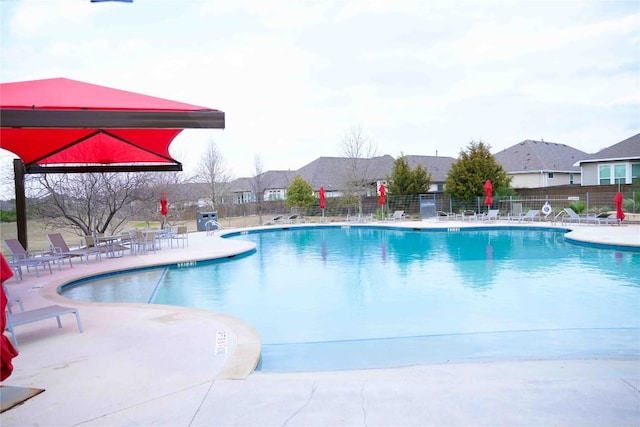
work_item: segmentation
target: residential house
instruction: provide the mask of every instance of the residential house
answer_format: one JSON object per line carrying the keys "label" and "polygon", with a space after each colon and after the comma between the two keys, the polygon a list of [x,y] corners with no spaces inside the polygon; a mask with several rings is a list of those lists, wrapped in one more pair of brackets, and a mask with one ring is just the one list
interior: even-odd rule
{"label": "residential house", "polygon": [[244,178],[239,178],[232,182],[231,191],[233,195],[233,203],[236,204],[255,202],[259,196],[255,193],[261,193],[263,201],[284,200],[286,197],[286,192],[291,182],[297,173],[293,171],[266,171],[256,177]]}
{"label": "residential house", "polygon": [[430,156],[410,155],[406,155],[408,166],[413,170],[420,164],[427,172],[431,174],[431,183],[430,192],[443,192],[447,176],[452,165],[458,160],[450,157]]}
{"label": "residential house", "polygon": [[391,173],[394,161],[393,157],[389,155],[385,155],[368,159],[353,159],[345,157],[321,157],[304,166],[297,171],[297,174],[310,183],[315,192],[322,186],[325,190],[326,197],[338,197],[342,195],[346,189],[351,175],[359,175],[358,178],[368,183],[368,188],[364,188],[367,196],[375,195],[380,183]]}
{"label": "residential house", "polygon": [[640,181],[640,133],[602,150],[597,153],[579,159],[575,164],[581,169],[583,185],[596,185],[629,184]]}
{"label": "residential house", "polygon": [[526,140],[494,154],[494,158],[503,168],[508,176],[512,178],[511,185],[514,189],[523,188],[535,188],[579,184],[581,183],[581,170],[575,163],[589,155],[580,150],[561,144],[544,141]]}

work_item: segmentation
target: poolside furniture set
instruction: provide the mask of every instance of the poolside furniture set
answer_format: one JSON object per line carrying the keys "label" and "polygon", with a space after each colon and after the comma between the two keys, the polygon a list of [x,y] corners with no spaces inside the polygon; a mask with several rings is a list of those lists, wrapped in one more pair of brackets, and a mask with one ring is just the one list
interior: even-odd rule
{"label": "poolside furniture set", "polygon": [[518,213],[514,212],[505,217],[500,217],[499,210],[490,210],[483,214],[478,214],[473,211],[466,211],[461,214],[449,213],[442,211],[436,211],[436,217],[438,221],[462,220],[462,221],[470,219],[481,220],[494,220],[503,219],[509,221],[527,222],[540,221],[547,219],[554,222],[560,221],[562,225],[571,223],[578,224],[603,225],[610,225],[621,224],[617,218],[611,218],[611,213],[607,212],[600,213],[596,215],[578,215],[572,208],[563,208],[555,217],[548,213],[546,214],[539,209],[530,209],[524,214],[521,212]]}
{"label": "poolside furniture set", "polygon": [[559,218],[563,225],[566,223],[601,225],[603,224],[610,225],[620,224],[620,221],[616,218],[610,218],[611,213],[605,212],[594,215],[579,215],[571,208],[565,208],[558,213],[554,219],[556,222]]}
{"label": "poolside furniture set", "polygon": [[3,239],[4,246],[9,249],[10,254],[7,261],[14,274],[16,281],[22,281],[24,273],[33,271],[38,278],[42,271],[48,270],[50,274],[53,274],[52,264],[57,265],[59,271],[66,262],[73,269],[72,258],[79,258],[81,262],[88,263],[91,259],[101,263],[103,256],[111,258],[124,256],[127,252],[133,255],[139,254],[144,255],[151,251],[155,252],[163,247],[188,247],[189,234],[186,226],[177,226],[167,230],[132,230],[119,235],[107,236],[97,234],[85,236],[77,247],[71,248],[61,233],[53,233],[46,235],[50,245],[50,250],[27,251],[17,239]]}
{"label": "poolside furniture set", "polygon": [[373,214],[362,214],[364,215],[357,214],[353,214],[355,215],[348,214],[346,220],[348,222],[355,222],[360,223],[369,222],[373,222]]}
{"label": "poolside furniture set", "polygon": [[271,225],[292,224],[305,223],[305,219],[302,215],[296,214],[289,215],[276,215],[262,224],[265,225]]}
{"label": "poolside furniture set", "polygon": [[[145,254],[151,250],[155,251],[160,249],[163,239],[167,242],[167,247],[173,247],[174,241],[177,247],[188,245],[188,231],[186,226],[180,226],[170,230],[139,230],[125,233],[118,236],[103,236],[93,235],[84,237],[84,245],[78,248],[71,249],[60,232],[47,235],[51,247],[50,251],[28,252],[17,239],[3,239],[4,243],[11,253],[10,259],[6,261],[13,272],[17,282],[23,280],[23,269],[34,272],[39,278],[39,269],[48,269],[52,275],[51,263],[57,264],[59,271],[66,260],[73,269],[72,258],[80,258],[82,262],[89,263],[90,257],[94,257],[96,261],[102,261],[102,254],[113,257],[119,254],[124,255],[125,250],[129,250],[132,254]],[[7,296],[8,302],[5,315],[7,320],[6,330],[10,333],[14,346],[18,347],[17,338],[15,328],[22,325],[56,318],[58,327],[62,328],[61,316],[74,314],[79,332],[83,333],[83,329],[78,308],[55,305],[51,305],[29,310],[25,310],[22,299],[18,296],[11,295],[4,283],[2,289]],[[20,307],[19,312],[13,309],[16,304]]]}

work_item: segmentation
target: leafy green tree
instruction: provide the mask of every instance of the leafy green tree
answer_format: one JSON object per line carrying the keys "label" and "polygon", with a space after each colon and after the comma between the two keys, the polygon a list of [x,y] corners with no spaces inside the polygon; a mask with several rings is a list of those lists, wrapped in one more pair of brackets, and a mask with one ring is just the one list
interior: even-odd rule
{"label": "leafy green tree", "polygon": [[463,204],[468,205],[473,204],[476,198],[484,195],[484,184],[486,180],[490,180],[494,189],[494,194],[502,193],[506,193],[510,187],[511,180],[507,175],[502,166],[498,163],[490,152],[490,146],[481,141],[477,142],[472,141],[468,146],[466,151],[461,149],[459,158],[452,166],[447,176],[445,183],[445,193],[460,200]]}
{"label": "leafy green tree", "polygon": [[310,184],[299,175],[293,179],[287,190],[287,194],[286,205],[288,209],[294,206],[307,207],[313,204],[316,199],[313,195],[313,190]]}
{"label": "leafy green tree", "polygon": [[414,190],[413,194],[424,194],[428,192],[431,186],[432,177],[430,173],[419,163],[416,168],[413,172],[413,182]]}
{"label": "leafy green tree", "polygon": [[418,165],[415,170],[411,170],[405,155],[401,155],[394,163],[392,174],[388,179],[389,184],[388,187],[389,193],[395,195],[408,195],[423,194],[429,191],[431,183],[431,175],[424,169],[422,165]]}

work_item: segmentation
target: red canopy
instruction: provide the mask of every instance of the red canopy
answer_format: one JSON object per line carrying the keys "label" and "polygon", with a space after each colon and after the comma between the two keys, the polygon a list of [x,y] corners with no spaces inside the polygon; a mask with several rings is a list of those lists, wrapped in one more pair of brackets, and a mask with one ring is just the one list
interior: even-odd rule
{"label": "red canopy", "polygon": [[0,84],[0,147],[18,155],[22,161],[14,161],[18,238],[27,248],[26,218],[23,174],[40,173],[134,172],[148,171],[182,171],[182,165],[170,156],[168,149],[170,144],[183,128],[225,128],[225,117],[222,111],[63,78],[53,78]]}
{"label": "red canopy", "polygon": [[79,164],[177,163],[170,155],[168,149],[171,142],[185,128],[224,128],[224,113],[217,110],[63,78],[48,79],[0,84],[0,106],[2,117],[0,132],[1,147],[18,155],[26,165]]}

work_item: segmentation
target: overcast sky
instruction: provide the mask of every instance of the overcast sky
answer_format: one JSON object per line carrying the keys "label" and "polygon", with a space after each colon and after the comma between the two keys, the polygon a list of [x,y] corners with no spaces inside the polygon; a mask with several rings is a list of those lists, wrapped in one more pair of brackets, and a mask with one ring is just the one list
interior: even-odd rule
{"label": "overcast sky", "polygon": [[132,3],[92,3],[88,0],[49,0],[15,1],[0,0],[1,82],[64,77],[218,109],[226,113],[226,130],[185,131],[172,143],[171,153],[192,171],[207,143],[215,141],[236,177],[252,175],[257,154],[262,157],[264,170],[297,169],[321,156],[341,156],[345,133],[357,126],[377,145],[379,155],[420,154],[456,157],[472,140],[487,142],[494,153],[529,138],[561,143],[592,153],[640,132],[640,1],[438,1],[366,0],[362,1],[188,0],[136,0]]}

